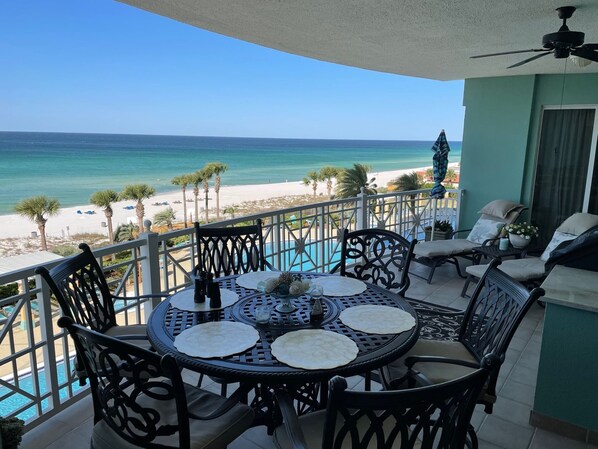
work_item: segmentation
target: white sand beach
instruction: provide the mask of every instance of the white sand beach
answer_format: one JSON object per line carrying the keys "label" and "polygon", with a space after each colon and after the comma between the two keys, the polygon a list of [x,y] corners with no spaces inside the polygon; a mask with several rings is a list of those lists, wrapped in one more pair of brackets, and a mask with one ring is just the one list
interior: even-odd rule
{"label": "white sand beach", "polygon": [[[64,237],[75,234],[88,233],[102,233],[107,234],[107,228],[101,226],[101,223],[107,221],[103,211],[95,206],[89,204],[72,207],[62,208],[58,215],[49,218],[46,227],[47,236]],[[312,189],[297,181],[291,181],[283,183],[248,185],[222,186],[220,192],[220,205],[221,209],[234,204],[238,204],[248,201],[261,200],[278,197],[311,194]],[[0,215],[0,239],[31,237],[31,232],[37,232],[37,224],[17,214]],[[175,212],[177,220],[182,221],[183,215],[182,192],[179,190],[154,196],[144,202],[146,217],[151,220],[154,214],[171,206]],[[131,221],[137,223],[135,209],[125,209],[126,206],[135,206],[134,202],[129,200],[115,203],[113,207],[114,212],[113,221],[115,229],[118,225]],[[422,167],[409,169],[372,173],[371,176],[376,178],[377,186],[386,186],[388,182],[404,173],[424,170],[430,167]],[[209,204],[210,209],[215,208],[215,194],[212,187],[209,192],[211,200]],[[326,182],[318,184],[318,193],[326,194]],[[189,201],[187,205],[187,214],[192,213],[194,209],[194,203]],[[223,176],[223,183],[231,182],[234,178],[232,174]],[[192,189],[187,189],[187,200],[193,198]],[[451,167],[456,168],[459,163],[451,163]],[[86,214],[85,211],[95,211],[95,214]],[[169,205],[152,205],[165,202]],[[204,197],[202,191],[199,198]],[[199,207],[203,206],[202,200]],[[78,215],[77,211],[83,212]]]}

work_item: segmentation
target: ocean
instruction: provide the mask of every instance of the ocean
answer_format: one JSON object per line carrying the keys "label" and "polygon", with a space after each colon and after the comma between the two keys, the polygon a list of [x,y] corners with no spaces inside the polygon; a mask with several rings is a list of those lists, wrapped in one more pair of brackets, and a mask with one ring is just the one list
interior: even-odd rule
{"label": "ocean", "polygon": [[[119,192],[127,184],[146,183],[154,187],[158,193],[179,190],[170,183],[174,176],[195,171],[208,162],[219,161],[228,164],[228,171],[222,175],[222,185],[247,185],[301,180],[307,172],[328,165],[348,168],[357,162],[371,165],[374,172],[412,168],[432,165],[432,141],[390,141],[246,138],[63,133],[0,132],[0,214],[13,213],[14,204],[30,196],[43,194],[58,199],[63,207],[88,204],[92,192],[109,188]],[[450,141],[449,162],[460,161],[461,143]]]}

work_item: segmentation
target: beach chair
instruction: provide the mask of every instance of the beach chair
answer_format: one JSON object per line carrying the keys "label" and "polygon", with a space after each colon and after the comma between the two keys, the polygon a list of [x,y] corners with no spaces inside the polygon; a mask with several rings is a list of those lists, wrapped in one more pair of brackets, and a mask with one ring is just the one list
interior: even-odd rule
{"label": "beach chair", "polygon": [[[527,285],[532,286],[540,283],[549,273],[553,266],[561,261],[572,261],[577,257],[582,257],[585,253],[583,246],[584,241],[589,251],[594,240],[589,238],[586,241],[586,234],[596,234],[596,228],[598,224],[598,215],[583,213],[575,213],[564,221],[555,231],[551,240],[545,249],[539,257],[529,256],[525,253],[521,259],[504,260],[499,269],[514,279]],[[462,292],[462,297],[466,294],[469,283],[482,276],[488,265],[473,265],[466,268],[468,276]],[[582,247],[577,254],[559,254],[559,251],[574,243]],[[553,253],[557,257],[552,257]]]}
{"label": "beach chair", "polygon": [[[527,208],[523,205],[506,200],[494,200],[486,205],[479,211],[480,217],[471,230],[459,230],[454,232],[451,239],[423,242],[418,242],[414,249],[414,262],[431,268],[426,281],[430,284],[437,267],[445,263],[450,263],[455,265],[458,275],[463,277],[457,257],[473,260],[473,248],[484,245],[495,244],[503,227],[516,221],[522,212]],[[469,231],[467,238],[455,238],[455,236]]]}

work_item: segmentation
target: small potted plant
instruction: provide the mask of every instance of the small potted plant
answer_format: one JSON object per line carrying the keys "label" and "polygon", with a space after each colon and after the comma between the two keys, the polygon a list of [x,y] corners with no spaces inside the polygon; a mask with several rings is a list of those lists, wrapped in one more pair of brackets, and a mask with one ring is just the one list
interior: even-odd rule
{"label": "small potted plant", "polygon": [[[450,239],[453,232],[453,228],[451,223],[446,220],[436,220],[434,226],[433,240],[443,240]],[[425,241],[428,241],[432,240],[432,226],[427,226],[424,228],[425,234]]]}
{"label": "small potted plant", "polygon": [[281,299],[281,303],[276,306],[275,310],[282,313],[288,313],[297,309],[291,304],[291,298],[295,298],[307,292],[311,284],[308,280],[302,280],[301,275],[288,272],[282,272],[279,276],[267,279],[258,283],[258,290],[271,295],[277,298]]}
{"label": "small potted plant", "polygon": [[528,246],[531,241],[532,237],[537,236],[538,234],[538,227],[537,227],[525,222],[521,223],[510,224],[506,225],[504,229],[509,235],[509,240],[512,246],[516,248],[524,248]]}
{"label": "small potted plant", "polygon": [[10,417],[6,418],[0,417],[0,449],[17,449],[21,441],[24,428],[24,421],[15,417]]}

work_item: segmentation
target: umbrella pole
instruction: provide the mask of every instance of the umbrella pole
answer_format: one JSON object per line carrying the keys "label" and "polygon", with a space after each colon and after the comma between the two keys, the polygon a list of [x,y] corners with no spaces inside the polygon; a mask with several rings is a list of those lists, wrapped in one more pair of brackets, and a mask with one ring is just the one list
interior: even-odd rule
{"label": "umbrella pole", "polygon": [[432,230],[431,234],[430,239],[432,242],[434,240],[435,230],[436,217],[437,209],[437,203],[438,199],[436,198],[434,198],[432,216]]}

